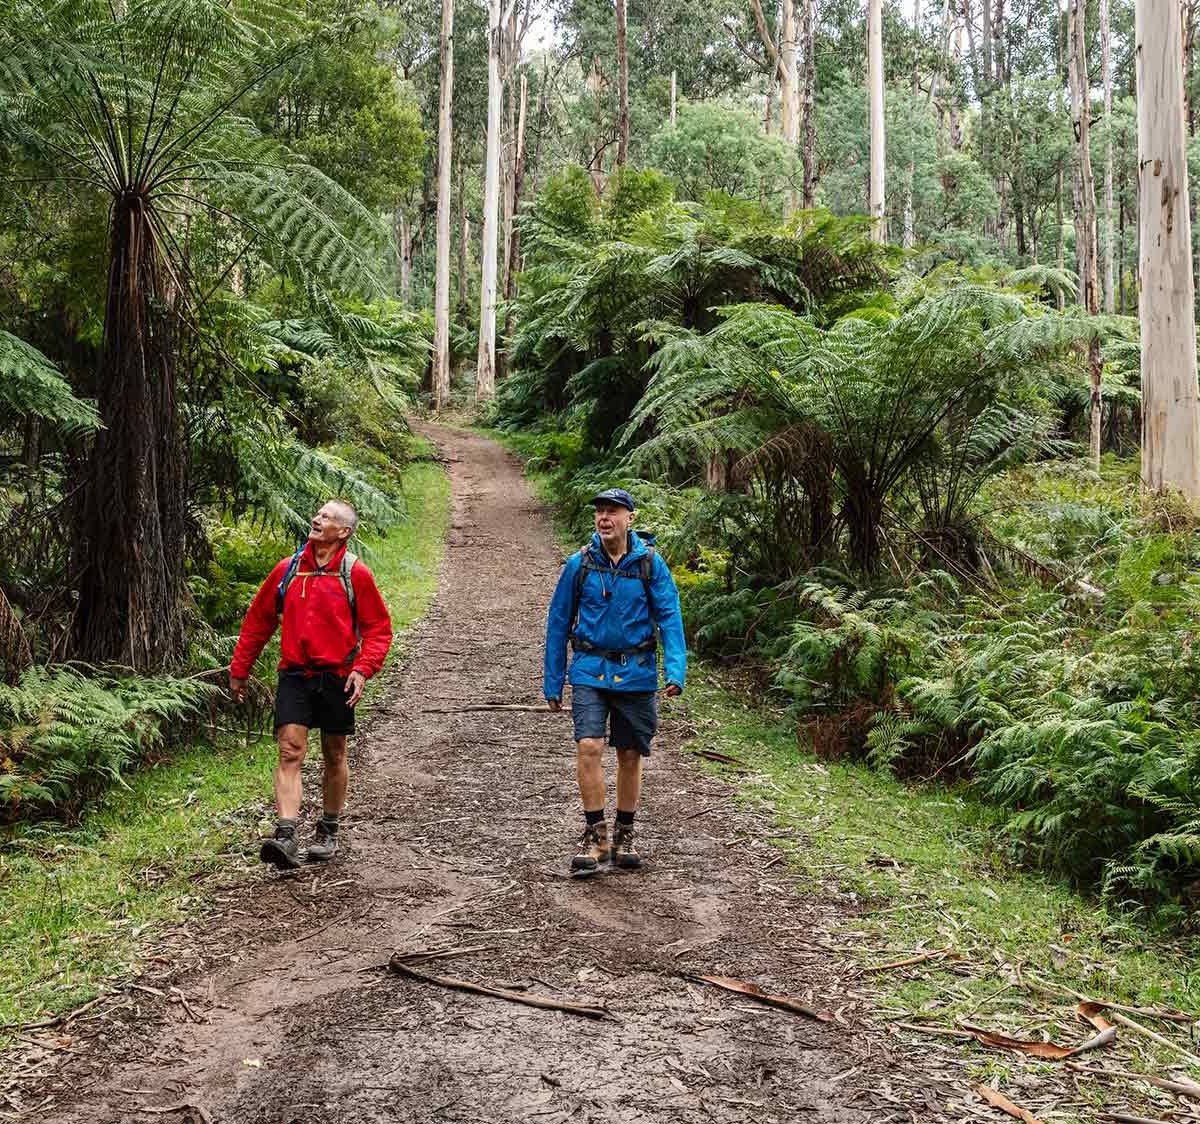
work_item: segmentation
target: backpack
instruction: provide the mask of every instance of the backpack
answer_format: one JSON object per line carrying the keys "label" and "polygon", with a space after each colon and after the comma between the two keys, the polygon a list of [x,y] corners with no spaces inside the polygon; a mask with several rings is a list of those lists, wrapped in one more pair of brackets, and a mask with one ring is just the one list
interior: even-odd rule
{"label": "backpack", "polygon": [[[356,596],[350,574],[358,558],[347,549],[336,572],[347,597],[356,642],[346,660],[354,659],[361,648],[361,634],[358,624]],[[302,543],[290,560],[277,589],[276,606],[277,617],[282,618],[286,593],[293,581],[298,576],[301,561],[308,543]],[[312,572],[312,576],[326,576],[331,572],[323,569]]]}
{"label": "backpack", "polygon": [[[589,644],[580,640],[575,634],[584,580],[588,572],[605,572],[628,578],[635,576],[627,571],[599,566],[592,559],[589,551],[590,543],[579,549],[580,564],[574,576],[572,605],[568,635],[577,649],[600,651]],[[652,543],[647,542],[645,554],[641,557],[637,574],[643,585],[648,607],[653,610],[651,587],[656,549]],[[645,643],[630,651],[649,651],[657,647],[657,626],[654,626],[654,635]]]}

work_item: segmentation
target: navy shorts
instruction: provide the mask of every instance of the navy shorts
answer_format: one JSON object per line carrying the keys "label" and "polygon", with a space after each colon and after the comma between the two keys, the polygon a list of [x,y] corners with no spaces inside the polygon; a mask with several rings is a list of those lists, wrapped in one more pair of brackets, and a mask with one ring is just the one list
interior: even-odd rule
{"label": "navy shorts", "polygon": [[353,734],[355,726],[354,709],[347,704],[346,677],[334,672],[322,672],[306,675],[302,672],[280,671],[275,706],[274,727],[276,731],[283,725],[296,724],[309,728],[319,728],[323,734],[337,736]]}
{"label": "navy shorts", "polygon": [[649,756],[652,740],[657,728],[657,692],[630,692],[598,689],[583,685],[572,685],[572,715],[576,742],[585,738],[604,738],[609,727],[608,740],[610,745],[618,749],[636,749],[644,756]]}

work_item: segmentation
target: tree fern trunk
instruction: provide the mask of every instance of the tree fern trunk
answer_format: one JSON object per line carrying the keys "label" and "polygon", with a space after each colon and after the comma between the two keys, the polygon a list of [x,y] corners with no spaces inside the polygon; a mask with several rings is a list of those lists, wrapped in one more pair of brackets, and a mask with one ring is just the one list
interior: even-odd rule
{"label": "tree fern trunk", "polygon": [[82,490],[72,558],[79,596],[73,631],[73,654],[90,663],[117,663],[143,673],[175,665],[183,659],[185,640],[183,608],[185,516],[184,454],[177,411],[173,338],[164,304],[161,263],[148,209],[142,195],[128,190],[114,203],[98,403],[104,427],[96,436]]}

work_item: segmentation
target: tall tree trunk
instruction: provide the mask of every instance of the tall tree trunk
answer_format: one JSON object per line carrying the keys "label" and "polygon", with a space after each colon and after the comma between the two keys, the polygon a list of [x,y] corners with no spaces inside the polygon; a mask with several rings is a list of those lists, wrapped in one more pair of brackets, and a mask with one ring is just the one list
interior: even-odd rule
{"label": "tall tree trunk", "polygon": [[1139,264],[1142,394],[1142,481],[1149,490],[1179,489],[1193,504],[1200,500],[1200,399],[1197,388],[1196,340],[1184,107],[1183,65],[1180,16],[1177,0],[1143,0],[1135,5],[1135,47],[1139,151]]}
{"label": "tall tree trunk", "polygon": [[882,29],[882,0],[868,0],[868,76],[870,119],[870,154],[869,213],[872,219],[871,236],[874,241],[882,243],[887,239],[887,223],[885,213],[885,119]]}
{"label": "tall tree trunk", "polygon": [[[914,214],[915,174],[915,156],[911,154],[906,170],[906,175],[903,216],[902,245],[906,248],[912,248],[915,244]],[[915,100],[920,90],[918,56],[915,51],[911,79],[911,91]],[[919,36],[921,10],[921,0],[913,0],[913,13],[914,31]]]}
{"label": "tall tree trunk", "polygon": [[495,394],[496,362],[496,329],[498,230],[500,191],[500,123],[503,96],[501,66],[501,50],[507,13],[502,9],[501,0],[489,0],[488,63],[488,92],[484,195],[482,223],[479,337],[476,371],[476,402],[488,402]]}
{"label": "tall tree trunk", "polygon": [[[1070,74],[1072,118],[1077,147],[1074,218],[1081,302],[1091,316],[1099,314],[1098,254],[1095,187],[1090,150],[1090,83],[1086,65],[1085,0],[1072,0],[1070,11]],[[1091,386],[1090,407],[1090,454],[1094,468],[1099,471],[1102,417],[1101,380],[1102,367],[1098,337],[1094,332],[1087,351]]]}
{"label": "tall tree trunk", "polygon": [[[670,123],[673,128],[677,123],[677,72],[672,69],[670,92]],[[768,92],[768,101],[771,95]]]}
{"label": "tall tree trunk", "polygon": [[817,179],[815,101],[816,75],[815,57],[816,27],[815,0],[803,0],[804,8],[803,43],[803,140],[802,149],[803,193],[802,204],[805,209],[813,208],[816,203],[815,196]]}
{"label": "tall tree trunk", "polygon": [[514,219],[510,229],[510,237],[506,247],[505,294],[506,303],[511,301],[515,294],[515,276],[520,268],[520,239],[519,212],[523,191],[526,157],[525,141],[528,86],[527,77],[523,72],[520,77],[520,88],[513,176],[513,199],[512,203]]}
{"label": "tall tree trunk", "polygon": [[629,80],[627,38],[627,17],[626,0],[615,0],[616,22],[616,41],[618,72],[618,146],[616,162],[618,167],[624,167],[628,159],[630,128],[629,95],[628,84]]}
{"label": "tall tree trunk", "polygon": [[[769,70],[777,74],[780,88],[780,114],[782,135],[793,151],[799,140],[798,117],[797,46],[795,8],[795,0],[781,0],[781,13],[778,44],[771,36],[760,0],[750,0],[756,26],[769,63]],[[794,210],[798,203],[794,189],[789,197],[789,210]]]}
{"label": "tall tree trunk", "polygon": [[469,262],[470,237],[471,238],[469,213],[466,205],[465,188],[465,170],[460,162],[458,169],[457,198],[458,217],[457,258],[457,298],[455,315],[465,321],[468,316],[470,267]]}
{"label": "tall tree trunk", "polygon": [[176,345],[166,305],[165,276],[145,197],[132,189],[116,199],[111,212],[110,253],[98,401],[103,427],[96,435],[81,493],[71,561],[80,594],[73,624],[73,655],[96,664],[116,663],[143,673],[177,665],[184,655],[185,456],[177,409],[175,370]]}
{"label": "tall tree trunk", "polygon": [[1115,249],[1113,211],[1114,207],[1114,181],[1111,52],[1110,8],[1108,0],[1100,0],[1099,12],[1102,42],[1102,81],[1104,104],[1105,141],[1104,220],[1104,306],[1106,312],[1112,314],[1115,309],[1114,263]]}
{"label": "tall tree trunk", "polygon": [[439,411],[448,406],[450,398],[450,326],[451,184],[452,140],[451,114],[453,97],[453,34],[454,0],[442,0],[442,17],[440,41],[440,79],[437,174],[435,277],[435,336],[433,358],[433,394],[435,409]]}
{"label": "tall tree trunk", "polygon": [[394,227],[398,256],[398,294],[402,304],[409,304],[411,297],[412,252],[413,248],[412,230],[404,206],[397,206],[394,211]]}

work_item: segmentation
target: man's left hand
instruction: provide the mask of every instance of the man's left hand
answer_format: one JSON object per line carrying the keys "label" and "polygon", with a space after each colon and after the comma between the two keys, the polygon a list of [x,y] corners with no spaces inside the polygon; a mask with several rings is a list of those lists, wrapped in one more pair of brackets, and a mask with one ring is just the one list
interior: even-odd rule
{"label": "man's left hand", "polygon": [[682,687],[675,683],[669,683],[665,689],[664,693],[666,697],[676,697],[682,694]]}
{"label": "man's left hand", "polygon": [[347,703],[350,707],[354,707],[361,696],[365,687],[366,678],[361,672],[352,671],[346,680],[345,691],[348,696]]}

